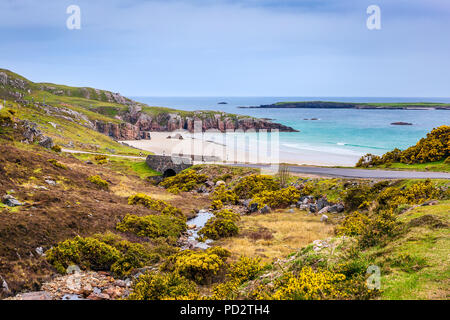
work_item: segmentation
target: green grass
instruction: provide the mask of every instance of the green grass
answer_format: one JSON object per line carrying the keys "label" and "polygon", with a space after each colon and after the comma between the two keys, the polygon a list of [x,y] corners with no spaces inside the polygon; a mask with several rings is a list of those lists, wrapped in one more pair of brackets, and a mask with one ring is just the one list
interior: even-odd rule
{"label": "green grass", "polygon": [[440,161],[420,164],[413,164],[395,163],[388,165],[381,165],[376,167],[375,169],[384,168],[389,169],[402,170],[421,171],[444,172],[450,172],[450,164],[448,164],[444,163],[444,159]]}
{"label": "green grass", "polygon": [[[450,265],[448,257],[450,256],[450,228],[433,228],[427,225],[414,227],[408,227],[407,232],[389,243],[386,247],[373,249],[373,254],[379,257],[375,264],[382,266],[382,277],[381,281],[382,291],[381,299],[446,299],[450,298]],[[400,216],[400,220],[405,223],[425,215],[433,215],[449,225],[450,221],[450,200],[441,201],[438,205],[419,207],[409,211]]]}
{"label": "green grass", "polygon": [[111,157],[109,160],[109,165],[115,170],[119,172],[129,172],[131,171],[137,175],[142,179],[152,176],[158,176],[162,174],[148,167],[145,161],[121,158]]}
{"label": "green grass", "polygon": [[[141,179],[145,179],[151,176],[158,176],[162,174],[160,173],[148,167],[148,166],[144,160],[118,157],[111,156],[107,158],[108,162],[102,166],[110,167],[113,171],[123,174],[139,176]],[[78,159],[84,161],[89,160],[96,164],[95,155],[91,154],[72,154]]]}

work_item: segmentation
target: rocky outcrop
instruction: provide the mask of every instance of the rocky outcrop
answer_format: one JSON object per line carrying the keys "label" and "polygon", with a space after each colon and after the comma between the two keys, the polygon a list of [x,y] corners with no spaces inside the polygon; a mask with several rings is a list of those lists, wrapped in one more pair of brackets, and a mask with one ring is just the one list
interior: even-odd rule
{"label": "rocky outcrop", "polygon": [[293,128],[266,120],[242,116],[231,115],[224,113],[200,112],[193,112],[191,115],[183,116],[177,113],[160,113],[153,115],[143,112],[140,106],[131,106],[127,112],[123,113],[120,117],[126,123],[107,123],[100,121],[96,121],[94,125],[97,131],[108,135],[118,140],[122,140],[145,139],[153,131],[161,132],[166,131],[187,130],[193,133],[195,124],[199,120],[202,131],[213,130],[217,130],[221,132],[241,130],[244,131],[253,130],[257,131],[262,130],[270,131],[275,129],[284,132],[296,132]]}

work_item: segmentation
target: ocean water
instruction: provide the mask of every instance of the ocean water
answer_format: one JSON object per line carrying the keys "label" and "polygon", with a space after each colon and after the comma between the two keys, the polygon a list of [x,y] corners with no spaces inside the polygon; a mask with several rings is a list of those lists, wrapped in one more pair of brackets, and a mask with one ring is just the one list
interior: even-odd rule
{"label": "ocean water", "polygon": [[[444,110],[375,110],[341,109],[243,109],[238,106],[256,106],[285,101],[315,101],[313,100],[352,102],[439,102],[450,103],[450,98],[352,98],[330,97],[132,97],[137,101],[153,106],[162,106],[185,110],[214,110],[246,115],[262,118],[269,118],[276,122],[292,127],[300,131],[296,133],[280,133],[280,152],[293,163],[297,159],[302,159],[302,163],[310,164],[314,163],[328,165],[353,165],[363,154],[370,153],[380,155],[395,148],[404,149],[414,144],[434,128],[445,124],[450,125],[450,111]],[[390,124],[397,121],[412,122],[413,126],[394,126]],[[225,105],[217,103],[223,101],[229,103]],[[303,120],[317,118],[318,120]]]}

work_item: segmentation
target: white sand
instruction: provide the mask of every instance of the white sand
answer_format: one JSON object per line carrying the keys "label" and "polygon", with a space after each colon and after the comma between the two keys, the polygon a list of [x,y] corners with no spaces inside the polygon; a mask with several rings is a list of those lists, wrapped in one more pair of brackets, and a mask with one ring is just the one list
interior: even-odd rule
{"label": "white sand", "polygon": [[[279,151],[271,157],[267,156],[267,150],[260,146],[255,146],[256,142],[253,140],[241,140],[239,135],[225,135],[219,132],[216,134],[209,133],[205,135],[199,134],[192,134],[186,131],[178,131],[176,132],[151,132],[151,140],[143,140],[121,141],[122,142],[139,149],[152,152],[158,155],[170,155],[197,156],[196,163],[206,160],[206,162],[225,163],[288,163],[302,165],[341,166],[354,166],[359,157],[325,152],[306,150],[300,150],[294,153],[286,151],[276,145],[275,149]],[[178,133],[182,135],[182,140],[172,138]],[[207,157],[216,157],[215,162],[211,159],[201,159],[200,156]],[[173,137],[170,139],[166,138],[169,136]]]}

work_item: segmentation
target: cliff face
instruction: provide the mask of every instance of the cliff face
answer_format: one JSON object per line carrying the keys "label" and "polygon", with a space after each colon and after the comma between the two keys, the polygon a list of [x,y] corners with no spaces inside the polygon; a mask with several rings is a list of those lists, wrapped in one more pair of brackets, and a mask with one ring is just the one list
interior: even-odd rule
{"label": "cliff face", "polygon": [[126,122],[120,124],[110,123],[106,123],[99,121],[94,122],[96,130],[112,137],[118,140],[125,140],[144,139],[148,138],[151,131],[164,131],[187,130],[194,133],[194,125],[196,121],[201,121],[203,131],[214,129],[224,132],[227,130],[241,130],[245,131],[250,130],[271,130],[276,129],[282,132],[296,132],[293,128],[265,120],[240,116],[230,116],[224,113],[196,112],[191,116],[185,116],[175,113],[161,113],[155,116],[142,112],[139,107],[133,106],[127,112],[121,115],[120,119]]}
{"label": "cliff face", "polygon": [[[162,108],[144,106],[119,94],[108,91],[85,87],[72,87],[47,83],[34,83],[8,70],[0,69],[0,98],[11,98],[18,102],[26,104],[31,102],[25,101],[24,97],[44,92],[49,93],[53,96],[65,97],[68,103],[60,101],[58,106],[38,102],[34,103],[36,108],[42,109],[47,113],[67,120],[76,122],[82,125],[98,131],[115,139],[122,140],[149,139],[151,131],[164,131],[187,130],[193,133],[195,121],[201,121],[203,131],[214,129],[224,132],[228,130],[269,130],[276,129],[283,132],[296,132],[293,128],[265,120],[219,112],[204,111],[188,112],[169,109],[161,110]],[[120,112],[114,117],[122,122],[97,119],[92,114],[88,117],[83,111],[78,112],[71,109],[71,101],[76,102],[76,98],[81,98],[114,104],[115,106],[103,106],[97,103],[98,108],[88,110],[111,117],[111,113],[103,113],[101,109],[115,108]]]}

